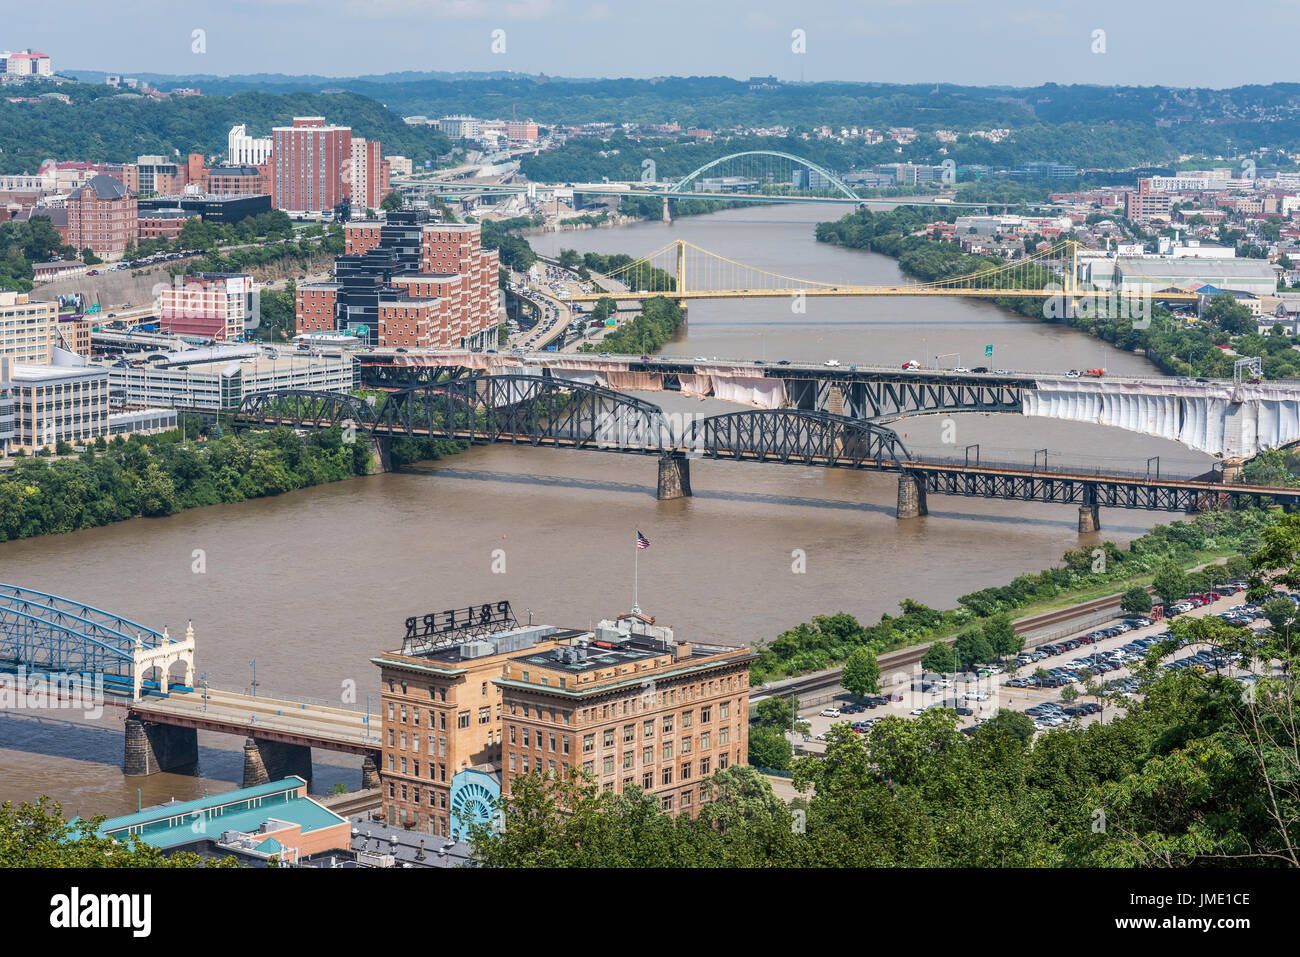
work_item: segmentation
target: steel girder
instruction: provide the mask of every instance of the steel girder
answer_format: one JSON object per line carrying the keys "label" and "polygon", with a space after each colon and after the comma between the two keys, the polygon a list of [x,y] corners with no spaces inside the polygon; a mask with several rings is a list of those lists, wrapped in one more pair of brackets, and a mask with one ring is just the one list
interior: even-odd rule
{"label": "steel girder", "polygon": [[986,471],[930,470],[921,466],[904,469],[924,482],[927,491],[942,494],[1087,506],[1101,506],[1153,511],[1184,512],[1202,511],[1222,506],[1230,500],[1248,500],[1258,504],[1265,499],[1271,499],[1287,506],[1300,502],[1300,492],[1282,502],[1277,494],[1262,494],[1245,486],[1224,485],[1213,489],[1189,487],[1173,483],[1139,483],[1098,477],[1085,479],[1048,473],[999,473]]}
{"label": "steel girder", "polygon": [[[888,422],[902,417],[947,412],[1021,412],[1023,408],[1021,387],[1004,383],[985,383],[977,381],[910,381],[864,380],[838,384],[843,394],[844,414],[878,422]],[[818,390],[819,407],[824,408],[832,384],[824,379]]]}
{"label": "steel girder", "polygon": [[0,584],[0,662],[6,665],[20,665],[32,670],[77,673],[98,673],[131,677],[137,638],[142,648],[154,648],[175,641],[148,627],[94,607],[49,594],[8,584]]}
{"label": "steel girder", "polygon": [[375,420],[375,409],[363,399],[348,394],[316,390],[277,390],[244,396],[236,416],[265,424],[284,425],[297,428],[303,427],[326,428],[352,423],[358,428],[368,428]]}
{"label": "steel girder", "polygon": [[715,458],[793,463],[831,467],[868,468],[896,470],[912,457],[894,431],[863,420],[818,411],[778,409],[748,411],[710,417],[693,422],[685,443],[687,450]]}

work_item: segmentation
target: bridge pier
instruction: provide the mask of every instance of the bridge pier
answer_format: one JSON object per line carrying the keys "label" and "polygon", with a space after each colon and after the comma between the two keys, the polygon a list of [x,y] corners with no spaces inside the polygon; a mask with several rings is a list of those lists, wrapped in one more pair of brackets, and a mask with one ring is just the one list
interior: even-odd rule
{"label": "bridge pier", "polygon": [[312,778],[311,747],[248,737],[244,743],[244,758],[243,788],[280,780],[289,775],[296,775],[309,782]]}
{"label": "bridge pier", "polygon": [[362,782],[361,786],[362,790],[367,790],[379,788],[381,784],[377,761],[374,755],[366,755],[363,760],[362,767]]}
{"label": "bridge pier", "polygon": [[391,472],[391,439],[387,437],[373,437],[368,441],[371,454],[371,463],[370,468],[371,472]]}
{"label": "bridge pier", "polygon": [[1099,506],[1095,504],[1084,504],[1079,507],[1078,518],[1078,534],[1087,534],[1094,533],[1100,530],[1100,521]]}
{"label": "bridge pier", "polygon": [[927,490],[923,480],[908,472],[904,472],[899,476],[896,518],[901,519],[909,519],[928,514]]}
{"label": "bridge pier", "polygon": [[658,500],[671,500],[692,495],[690,479],[689,461],[683,451],[672,451],[659,458],[657,496]]}
{"label": "bridge pier", "polygon": [[125,738],[123,772],[129,776],[140,776],[173,771],[184,772],[196,770],[198,763],[197,734],[196,729],[147,722],[128,714],[125,724]]}
{"label": "bridge pier", "polygon": [[670,225],[672,223],[669,198],[665,195],[663,199],[662,217],[662,221],[666,224]]}

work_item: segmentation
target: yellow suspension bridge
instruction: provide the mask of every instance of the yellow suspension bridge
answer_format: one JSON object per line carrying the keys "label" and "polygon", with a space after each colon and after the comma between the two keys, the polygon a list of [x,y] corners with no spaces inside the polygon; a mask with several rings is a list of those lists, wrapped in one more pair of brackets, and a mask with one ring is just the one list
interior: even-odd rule
{"label": "yellow suspension bridge", "polygon": [[[569,296],[569,302],[581,303],[610,298],[622,301],[649,299],[660,295],[677,300],[808,296],[831,297],[946,296],[985,298],[1024,297],[1075,299],[1098,292],[1078,282],[1078,243],[1068,239],[1020,259],[946,279],[890,286],[868,286],[801,279],[743,264],[683,240],[677,240],[648,255],[610,271],[600,283],[616,283],[624,288]],[[1199,297],[1194,291],[1169,288],[1165,281],[1128,272],[1125,281],[1136,278],[1139,288],[1124,291],[1123,296],[1143,296],[1175,303],[1195,303]]]}

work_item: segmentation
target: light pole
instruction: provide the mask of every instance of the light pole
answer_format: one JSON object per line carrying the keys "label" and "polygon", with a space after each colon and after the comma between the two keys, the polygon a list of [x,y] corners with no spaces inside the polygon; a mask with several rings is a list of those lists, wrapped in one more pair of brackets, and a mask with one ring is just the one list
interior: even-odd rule
{"label": "light pole", "polygon": [[206,711],[208,702],[208,678],[209,672],[204,671],[201,675],[201,679],[203,688],[203,710]]}
{"label": "light pole", "polygon": [[256,659],[254,658],[249,661],[252,668],[252,695],[255,697],[257,693],[256,668]]}
{"label": "light pole", "polygon": [[370,694],[366,694],[366,715],[365,720],[366,740],[371,740],[372,736],[370,729],[370,709],[371,701],[374,695]]}

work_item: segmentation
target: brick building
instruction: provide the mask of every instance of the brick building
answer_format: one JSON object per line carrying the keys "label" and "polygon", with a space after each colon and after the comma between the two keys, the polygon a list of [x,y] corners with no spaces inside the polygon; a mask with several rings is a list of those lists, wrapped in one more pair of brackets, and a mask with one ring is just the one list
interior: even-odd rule
{"label": "brick building", "polygon": [[136,196],[114,177],[99,173],[70,194],[66,204],[68,219],[66,230],[66,241],[78,250],[89,247],[99,256],[108,259],[120,257],[127,247],[136,241],[138,233]]}
{"label": "brick building", "polygon": [[491,813],[491,803],[522,774],[587,772],[605,788],[619,792],[634,784],[657,796],[664,810],[697,814],[701,798],[700,781],[716,770],[747,760],[748,670],[755,654],[748,649],[676,641],[671,630],[638,613],[601,622],[594,631],[516,624],[507,601],[502,603],[409,619],[403,648],[372,659],[381,671],[381,800],[387,822],[441,836],[466,832],[469,823]]}
{"label": "brick building", "polygon": [[254,287],[251,275],[235,273],[195,273],[162,290],[159,297],[159,322],[161,332],[215,339],[219,341],[236,339],[243,334],[244,322],[251,312]]}
{"label": "brick building", "polygon": [[385,221],[354,221],[345,227],[345,254],[335,261],[335,282],[305,285],[296,289],[296,332],[349,332],[362,335],[370,346],[385,348],[485,348],[492,343],[498,323],[498,252],[482,249],[480,227],[476,224],[447,224],[431,219],[426,210],[403,210],[391,212]]}
{"label": "brick building", "polygon": [[295,117],[292,126],[273,128],[272,163],[274,208],[297,213],[331,211],[348,193],[344,179],[346,163],[351,161],[351,128],[326,125],[324,117]]}

